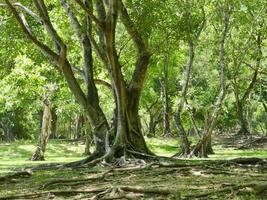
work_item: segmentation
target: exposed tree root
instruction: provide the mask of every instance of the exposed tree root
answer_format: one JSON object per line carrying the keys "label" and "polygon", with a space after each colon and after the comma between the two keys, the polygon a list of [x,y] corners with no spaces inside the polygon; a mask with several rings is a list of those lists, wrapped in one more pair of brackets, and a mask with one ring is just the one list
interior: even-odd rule
{"label": "exposed tree root", "polygon": [[[66,164],[61,163],[57,163],[41,165],[31,168],[29,168],[33,171],[46,170],[52,170],[68,168],[73,168],[71,169],[78,168],[83,168],[92,167],[97,165],[101,163],[104,165],[109,166],[121,166],[125,165],[125,160],[123,163],[120,159],[122,158],[117,158],[114,163],[105,163],[106,157],[107,159],[108,154],[102,156],[96,152],[95,152],[88,157],[82,160],[77,161],[68,163]],[[126,150],[127,154],[127,157],[135,159],[135,158],[139,158],[144,159],[144,160],[149,162],[170,161],[178,161],[178,159],[169,157],[160,156],[147,154],[134,151],[130,150]]]}
{"label": "exposed tree root", "polygon": [[[174,196],[176,200],[180,199],[180,192],[176,190],[167,189],[153,188],[147,188],[135,186],[117,186],[119,187],[107,188],[107,187],[88,190],[55,190],[40,192],[23,194],[19,195],[13,195],[4,197],[0,197],[0,200],[28,198],[39,198],[45,195],[67,196],[71,196],[79,194],[97,193],[96,195],[90,198],[91,200],[96,199],[118,199],[122,198],[122,195],[116,196],[116,193],[130,192],[133,193],[144,194],[161,195],[166,196],[170,195]],[[124,195],[123,197],[127,196],[128,195]],[[105,196],[108,195],[110,196]]]}
{"label": "exposed tree root", "polygon": [[58,184],[63,185],[68,185],[70,183],[72,185],[74,184],[72,183],[77,183],[77,182],[81,184],[83,184],[85,182],[92,181],[103,180],[109,173],[113,171],[113,169],[109,170],[103,173],[99,174],[96,176],[94,176],[86,178],[80,179],[82,178],[68,179],[55,179],[43,185],[42,188],[46,188],[52,185]]}
{"label": "exposed tree root", "polygon": [[177,161],[178,159],[170,157],[161,156],[155,155],[146,154],[130,150],[126,150],[128,153],[134,156],[139,158],[143,158],[148,160],[151,161],[158,161],[162,160],[169,161]]}
{"label": "exposed tree root", "polygon": [[84,159],[77,161],[69,163],[63,165],[63,168],[74,168],[78,167],[91,163],[91,164],[96,163],[97,165],[98,161],[101,162],[103,160],[104,156],[98,152],[94,151],[91,155]]}
{"label": "exposed tree root", "polygon": [[258,138],[248,142],[237,148],[239,149],[243,149],[256,148],[261,145],[267,144],[267,138],[265,137],[261,137],[263,138]]}
{"label": "exposed tree root", "polygon": [[52,170],[68,168],[80,168],[86,167],[93,166],[103,161],[104,157],[105,156],[99,156],[101,155],[95,152],[86,158],[81,160],[68,163],[64,164],[65,163],[56,163],[40,165],[31,168],[32,171],[48,170]]}
{"label": "exposed tree root", "polygon": [[185,199],[199,198],[203,197],[207,197],[213,195],[217,195],[223,193],[235,191],[238,192],[243,189],[246,188],[251,188],[256,195],[260,194],[266,191],[267,191],[267,182],[262,182],[264,183],[251,183],[240,185],[236,185],[227,187],[220,189],[207,192],[205,192],[197,194],[193,194],[184,196]]}
{"label": "exposed tree root", "polygon": [[29,177],[33,175],[32,171],[28,170],[24,170],[26,171],[20,171],[15,173],[4,175],[6,176],[1,176],[0,178],[0,182],[3,181],[9,181],[14,179],[21,178]]}
{"label": "exposed tree root", "polygon": [[19,199],[26,198],[24,199],[31,198],[38,198],[44,195],[51,195],[66,196],[70,196],[78,194],[80,194],[85,193],[83,194],[90,193],[97,193],[102,192],[106,190],[106,188],[95,188],[97,189],[85,190],[55,190],[40,192],[33,193],[29,193],[17,195],[13,195],[4,197],[0,197],[0,200],[15,199]]}
{"label": "exposed tree root", "polygon": [[[140,193],[143,197],[143,194],[158,195],[167,196],[171,195],[172,196],[177,200],[181,198],[181,195],[179,191],[175,190],[168,189],[152,188],[147,188],[135,186],[117,186],[119,187],[115,187],[108,189],[105,191],[96,195],[89,199],[92,200],[99,199],[104,200],[111,199],[109,200],[118,199],[140,199]],[[137,195],[131,195],[126,193],[130,193],[139,194]]]}

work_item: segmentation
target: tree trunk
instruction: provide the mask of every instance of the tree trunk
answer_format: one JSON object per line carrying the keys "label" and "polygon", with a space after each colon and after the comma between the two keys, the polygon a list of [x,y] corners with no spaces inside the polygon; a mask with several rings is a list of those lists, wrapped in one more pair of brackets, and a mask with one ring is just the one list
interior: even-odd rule
{"label": "tree trunk", "polygon": [[253,133],[253,120],[255,109],[256,111],[255,105],[253,105],[251,104],[249,108],[248,106],[247,117],[248,129],[250,133]]}
{"label": "tree trunk", "polygon": [[152,154],[147,147],[145,140],[141,131],[141,124],[138,112],[138,108],[139,98],[135,96],[134,92],[127,91],[127,92],[123,98],[120,98],[120,101],[118,101],[118,107],[117,130],[116,137],[110,153],[107,157],[107,162],[115,158],[116,159],[126,155],[128,150],[148,154]]}
{"label": "tree trunk", "polygon": [[182,157],[186,157],[189,155],[190,151],[190,143],[187,136],[186,132],[184,128],[181,120],[181,116],[184,106],[186,102],[186,98],[189,81],[194,59],[194,45],[192,41],[190,41],[189,44],[189,58],[188,63],[183,73],[182,88],[182,92],[181,99],[179,103],[177,112],[175,114],[175,118],[176,126],[179,132],[180,142],[180,151],[177,155]]}
{"label": "tree trunk", "polygon": [[[257,81],[259,67],[260,67],[262,56],[262,34],[260,30],[257,34],[256,41],[258,52],[257,58],[256,61],[256,67],[254,72],[250,83],[248,87],[242,97],[240,97],[239,93],[239,89],[238,89],[236,73],[234,76],[233,87],[234,85],[234,92],[236,100],[236,105],[238,121],[239,121],[240,129],[238,132],[238,134],[247,136],[248,135],[250,134],[250,129],[248,129],[248,123],[244,115],[244,111],[243,109],[245,106],[247,102],[248,97],[249,98],[252,91]],[[238,70],[242,62],[239,62],[239,66],[238,64],[236,67]]]}
{"label": "tree trunk", "polygon": [[51,104],[49,100],[45,100],[44,103],[44,108],[42,122],[42,128],[40,133],[39,140],[37,147],[31,158],[32,161],[42,161],[46,159],[44,159],[44,155],[46,148],[47,142],[51,133],[51,123],[52,119],[51,112]]}
{"label": "tree trunk", "polygon": [[56,109],[54,108],[52,108],[51,113],[52,117],[51,132],[51,137],[52,139],[56,139],[57,137],[57,127],[58,117],[56,111]]}
{"label": "tree trunk", "polygon": [[262,102],[263,107],[265,111],[266,114],[267,112],[267,106],[265,102]]}
{"label": "tree trunk", "polygon": [[91,146],[91,143],[92,141],[90,133],[87,133],[85,136],[85,148],[84,155],[86,156],[90,156],[91,154],[90,150]]}
{"label": "tree trunk", "polygon": [[83,119],[83,115],[79,114],[77,114],[75,122],[75,139],[79,139],[81,136],[81,130],[83,126],[84,122]]}
{"label": "tree trunk", "polygon": [[[104,156],[105,154],[109,152],[110,147],[109,146],[108,136],[109,130],[109,126],[105,116],[103,112],[100,108],[95,107],[95,109],[92,113],[92,111],[89,111],[86,113],[92,130],[93,140],[95,145],[95,149],[94,151],[88,160],[89,161],[90,161],[98,157]],[[89,114],[87,113],[90,112]]]}
{"label": "tree trunk", "polygon": [[168,84],[169,78],[168,74],[169,62],[169,53],[166,53],[164,60],[164,75],[162,87],[163,95],[163,136],[169,136],[171,135],[170,124],[169,116],[170,116],[169,96],[169,82]]}
{"label": "tree trunk", "polygon": [[[70,63],[67,56],[67,46],[57,32],[54,27],[51,21],[48,13],[49,13],[44,1],[33,0],[35,7],[39,14],[40,19],[49,36],[55,47],[52,49],[36,37],[30,29],[30,27],[28,23],[20,17],[20,15],[14,6],[7,0],[6,3],[14,15],[22,29],[22,30],[35,45],[50,59],[51,63],[55,64],[62,73],[67,83],[69,88],[78,102],[86,112],[93,130],[93,132],[96,144],[96,151],[91,158],[88,158],[88,161],[97,157],[103,156],[108,151],[107,146],[105,143],[108,130],[108,124],[104,114],[99,105],[98,94],[94,82],[93,66],[92,47],[89,38],[91,35],[91,28],[92,24],[90,15],[85,15],[83,25],[80,24],[72,9],[65,0],[59,1],[69,17],[73,29],[80,42],[83,52],[83,71],[86,88],[86,92],[83,91],[79,82],[75,77],[73,71],[73,67]],[[93,7],[90,1],[86,1],[84,7],[89,10]]]}
{"label": "tree trunk", "polygon": [[190,155],[191,156],[195,155],[201,157],[206,157],[208,156],[207,147],[212,134],[212,132],[217,122],[217,119],[223,103],[226,93],[226,67],[224,55],[225,53],[225,40],[227,36],[229,23],[229,19],[231,11],[231,9],[227,7],[227,10],[224,11],[223,22],[223,28],[219,45],[219,61],[221,70],[220,77],[220,91],[211,114],[208,118],[208,119],[203,132],[202,137],[194,147],[191,152]]}
{"label": "tree trunk", "polygon": [[208,156],[209,155],[214,154],[214,151],[212,147],[212,137],[210,136],[207,140],[206,147],[206,151]]}
{"label": "tree trunk", "polygon": [[85,117],[84,122],[85,122],[84,125],[85,144],[85,148],[84,155],[87,156],[91,155],[90,148],[91,148],[92,138],[92,131],[87,119]]}
{"label": "tree trunk", "polygon": [[[125,156],[127,152],[132,151],[144,153],[151,153],[148,149],[141,131],[141,124],[138,112],[139,108],[139,102],[144,83],[150,56],[147,50],[146,44],[144,43],[142,38],[131,19],[122,1],[112,1],[108,2],[108,9],[106,18],[102,32],[104,36],[105,50],[105,59],[102,60],[108,67],[109,74],[112,81],[112,85],[115,92],[117,112],[117,128],[115,141],[109,153],[105,158],[109,162],[114,159]],[[128,33],[135,44],[137,49],[137,57],[135,69],[130,83],[127,84],[122,73],[120,64],[116,48],[116,42],[115,37],[118,14],[120,14],[120,18]],[[99,14],[104,11],[98,10]]]}
{"label": "tree trunk", "polygon": [[243,107],[243,103],[240,100],[237,93],[235,91],[236,105],[237,113],[237,117],[239,122],[240,128],[238,132],[238,134],[243,135],[248,135],[249,133],[248,129],[247,128],[247,123],[244,117]]}

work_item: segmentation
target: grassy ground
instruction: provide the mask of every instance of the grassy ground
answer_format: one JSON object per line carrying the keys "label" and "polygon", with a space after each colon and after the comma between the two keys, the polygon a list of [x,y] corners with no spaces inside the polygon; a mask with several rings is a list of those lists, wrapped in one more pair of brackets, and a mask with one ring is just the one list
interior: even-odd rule
{"label": "grassy ground", "polygon": [[[57,184],[47,188],[42,188],[46,183],[57,178],[66,179],[77,178],[81,179],[107,171],[107,168],[98,167],[72,170],[50,170],[34,172],[34,175],[29,178],[25,178],[8,182],[0,183],[0,199],[5,196],[23,193],[37,192],[53,190],[85,190],[102,187],[107,188],[118,186],[139,186],[151,188],[166,188],[180,191],[183,197],[187,195],[198,194],[203,192],[214,191],[233,186],[251,183],[267,184],[267,173],[266,164],[264,167],[254,166],[245,167],[231,166],[215,166],[208,164],[214,160],[229,159],[240,157],[252,157],[267,158],[267,150],[236,150],[233,148],[223,148],[221,144],[214,147],[216,154],[207,159],[195,159],[192,161],[176,161],[182,163],[186,162],[190,164],[199,163],[203,165],[192,167],[170,167],[172,168],[161,167],[132,171],[117,171],[110,173],[107,178],[95,181],[90,181],[78,183],[72,186]],[[32,162],[28,160],[35,148],[34,144],[29,141],[18,141],[11,144],[4,143],[0,144],[0,176],[15,169],[27,167],[42,163],[67,162],[78,160],[82,158],[84,147],[81,143],[73,142],[74,143],[55,141],[49,141],[46,154],[46,161],[40,162]],[[148,144],[151,150],[160,155],[169,156],[175,154],[178,150],[178,144],[176,140],[172,139],[161,138],[159,139],[148,139]],[[266,194],[258,195],[254,195],[253,191],[248,193],[246,188],[242,188],[238,195],[236,190],[221,193],[219,192],[203,197],[203,199],[267,199]],[[88,199],[88,195],[86,198],[80,194],[68,196],[53,196],[51,193],[35,199]],[[165,195],[148,195],[136,197],[136,199],[168,199]],[[174,197],[169,197],[169,199],[177,199]],[[194,199],[192,197],[186,199]]]}
{"label": "grassy ground", "polygon": [[11,143],[0,143],[0,175],[4,173],[17,168],[21,168],[39,164],[59,162],[70,162],[76,160],[83,159],[82,153],[83,155],[84,146],[80,143],[75,142],[71,143],[52,140],[48,142],[47,151],[45,154],[46,161],[38,162],[33,162],[29,160],[36,147],[35,146],[35,142],[29,141],[18,141]]}

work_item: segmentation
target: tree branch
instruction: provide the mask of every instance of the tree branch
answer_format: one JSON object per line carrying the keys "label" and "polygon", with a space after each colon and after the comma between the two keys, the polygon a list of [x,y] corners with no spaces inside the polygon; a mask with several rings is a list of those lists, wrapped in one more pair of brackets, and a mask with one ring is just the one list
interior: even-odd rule
{"label": "tree branch", "polygon": [[103,80],[99,79],[94,79],[95,84],[97,84],[105,86],[109,89],[113,91],[112,85],[109,83]]}
{"label": "tree branch", "polygon": [[58,55],[54,52],[46,45],[36,38],[30,31],[24,23],[19,14],[15,8],[9,1],[10,0],[5,0],[5,1],[7,5],[10,9],[22,29],[22,30],[35,45],[41,49],[43,53],[49,57],[52,62],[56,63],[58,59]]}
{"label": "tree branch", "polygon": [[95,22],[95,23],[99,28],[103,29],[103,26],[100,22],[93,14],[86,6],[81,0],[75,0],[75,1],[88,15],[91,19],[91,20]]}
{"label": "tree branch", "polygon": [[143,87],[144,82],[149,61],[151,55],[148,51],[147,45],[145,43],[142,37],[136,28],[133,22],[130,17],[126,8],[122,1],[123,0],[119,0],[120,6],[120,10],[121,20],[125,27],[128,33],[135,44],[137,48],[138,57],[136,63],[136,65],[129,88],[134,89],[141,90]]}
{"label": "tree branch", "polygon": [[34,3],[40,15],[41,21],[42,21],[44,26],[51,38],[55,44],[56,49],[58,53],[66,48],[66,46],[63,41],[57,33],[52,24],[50,18],[43,0],[33,0]]}
{"label": "tree branch", "polygon": [[[18,7],[19,8],[27,13],[35,19],[40,23],[42,23],[39,17],[38,16],[38,15],[28,8],[20,3],[17,2],[12,4],[14,7]],[[0,7],[8,7],[8,5],[6,4],[0,4]]]}

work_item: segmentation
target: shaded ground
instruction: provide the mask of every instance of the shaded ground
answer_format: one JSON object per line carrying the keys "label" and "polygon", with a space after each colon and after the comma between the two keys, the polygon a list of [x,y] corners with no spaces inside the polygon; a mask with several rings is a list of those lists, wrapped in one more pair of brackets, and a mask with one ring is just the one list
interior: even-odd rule
{"label": "shaded ground", "polygon": [[[254,157],[267,158],[267,153],[266,149],[250,150],[235,150],[235,147],[227,148],[222,148],[222,144],[216,145],[215,152],[217,153],[207,160],[200,159],[188,160],[180,160],[171,163],[151,164],[143,165],[133,161],[123,168],[101,167],[99,166],[91,168],[55,170],[33,172],[33,175],[26,178],[16,178],[0,182],[0,199],[7,199],[8,196],[35,193],[30,196],[20,198],[16,196],[12,199],[179,199],[179,195],[183,199],[267,199],[267,163],[262,160],[258,160],[246,163],[242,162],[231,162],[220,159],[239,157]],[[0,169],[2,173],[13,168],[32,165],[31,161],[24,161],[31,156],[31,145],[27,142],[20,145],[5,145],[0,146]],[[51,142],[48,149],[47,159],[44,163],[60,161],[66,156],[65,162],[79,159],[83,151],[83,146],[64,143]],[[149,139],[149,145],[152,150],[155,150],[162,155],[172,155],[178,150],[176,141],[171,139]],[[20,162],[15,162],[17,158]],[[19,151],[23,149],[26,151]]]}

